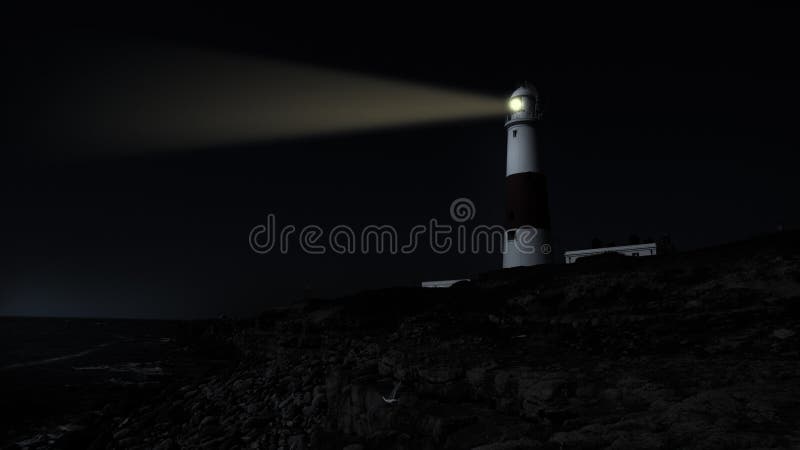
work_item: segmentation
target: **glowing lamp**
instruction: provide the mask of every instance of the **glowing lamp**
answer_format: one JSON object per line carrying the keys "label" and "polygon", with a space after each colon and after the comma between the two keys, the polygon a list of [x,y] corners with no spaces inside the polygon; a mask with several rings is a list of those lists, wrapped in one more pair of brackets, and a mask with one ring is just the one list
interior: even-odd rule
{"label": "glowing lamp", "polygon": [[521,98],[517,97],[513,97],[509,102],[509,107],[513,112],[517,112],[523,109],[524,107],[524,103]]}

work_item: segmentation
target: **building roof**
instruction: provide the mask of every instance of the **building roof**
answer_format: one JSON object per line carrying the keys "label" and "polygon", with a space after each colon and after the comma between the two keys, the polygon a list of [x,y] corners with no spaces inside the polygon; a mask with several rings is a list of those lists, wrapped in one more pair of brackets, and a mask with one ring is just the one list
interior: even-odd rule
{"label": "building roof", "polygon": [[620,251],[632,250],[649,249],[657,248],[657,244],[653,243],[645,243],[641,244],[627,245],[620,246],[608,247],[604,247],[588,249],[566,251],[564,252],[565,256],[578,255],[583,255],[607,252]]}

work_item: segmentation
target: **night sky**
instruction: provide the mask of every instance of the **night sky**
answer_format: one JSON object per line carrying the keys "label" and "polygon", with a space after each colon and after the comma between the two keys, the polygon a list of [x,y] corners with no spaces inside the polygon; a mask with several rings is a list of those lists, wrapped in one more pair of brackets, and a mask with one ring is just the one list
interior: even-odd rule
{"label": "night sky", "polygon": [[[107,55],[124,45],[199,49],[249,58],[307,64],[503,99],[524,81],[536,84],[546,108],[539,130],[549,190],[556,261],[563,261],[562,251],[589,247],[594,237],[624,245],[632,232],[644,237],[668,235],[681,251],[799,226],[797,125],[800,96],[794,15],[780,10],[707,15],[637,11],[635,18],[526,11],[420,19],[416,13],[347,20],[271,15],[263,11],[190,10],[111,13],[97,20],[80,12],[10,16],[3,29],[4,55],[2,155],[0,159],[0,315],[33,315],[183,318],[249,314],[310,295],[328,297],[368,288],[417,284],[422,280],[465,277],[500,267],[501,255],[438,255],[423,249],[412,255],[255,255],[248,246],[248,231],[274,212],[280,224],[352,225],[390,224],[404,231],[431,218],[448,221],[450,202],[467,196],[478,206],[474,224],[502,223],[505,194],[505,134],[502,116],[275,140],[130,151],[96,148],[85,151],[48,134],[51,109],[65,110],[83,94],[57,90],[67,78],[81,75],[70,67],[74,55]],[[322,109],[309,103],[308,121]]]}

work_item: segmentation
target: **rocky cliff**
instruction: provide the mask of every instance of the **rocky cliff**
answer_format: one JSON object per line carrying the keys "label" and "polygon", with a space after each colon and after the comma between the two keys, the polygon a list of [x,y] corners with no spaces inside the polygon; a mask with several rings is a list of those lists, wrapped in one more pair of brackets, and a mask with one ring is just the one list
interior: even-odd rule
{"label": "rocky cliff", "polygon": [[166,391],[128,416],[114,418],[110,430],[95,441],[97,447],[327,449],[551,449],[800,448],[800,233],[784,233],[735,244],[687,253],[647,258],[598,256],[573,265],[514,269],[486,274],[448,289],[397,288],[367,292],[334,301],[309,302],[264,313],[255,325],[243,327],[226,337],[242,350],[242,362],[228,372]]}

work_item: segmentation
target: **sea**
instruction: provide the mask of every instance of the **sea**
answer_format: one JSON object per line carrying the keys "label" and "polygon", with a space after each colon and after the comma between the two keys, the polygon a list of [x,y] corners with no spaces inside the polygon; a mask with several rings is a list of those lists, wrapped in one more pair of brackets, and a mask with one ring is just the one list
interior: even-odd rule
{"label": "sea", "polygon": [[1,317],[0,322],[0,448],[88,448],[94,440],[98,425],[114,416],[122,416],[143,399],[153,395],[170,383],[175,383],[200,374],[219,364],[219,357],[212,360],[197,352],[197,338],[207,326],[203,323],[179,321],[59,318]]}

